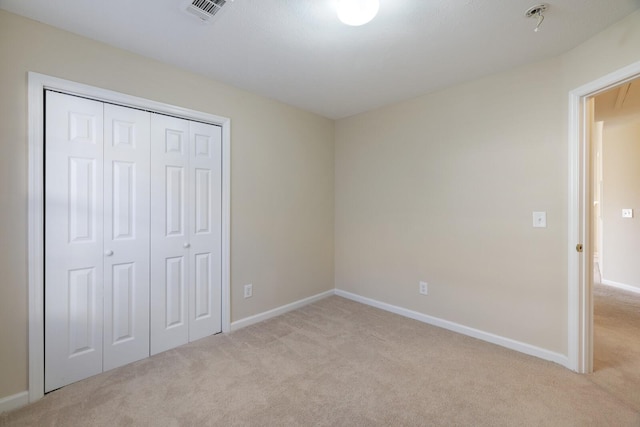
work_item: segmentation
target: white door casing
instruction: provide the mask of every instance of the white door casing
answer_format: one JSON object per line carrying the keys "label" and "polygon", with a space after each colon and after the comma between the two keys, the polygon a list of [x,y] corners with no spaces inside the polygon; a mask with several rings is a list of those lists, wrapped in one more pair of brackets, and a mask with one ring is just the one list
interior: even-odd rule
{"label": "white door casing", "polygon": [[103,344],[102,340],[103,316],[102,292],[103,286],[103,225],[102,221],[103,199],[103,103],[50,92],[47,97],[46,120],[46,168],[45,191],[46,195],[45,248],[47,256],[45,263],[45,275],[47,279],[45,294],[47,305],[45,321],[45,391],[49,391],[89,376],[102,372]]}
{"label": "white door casing", "polygon": [[28,365],[28,392],[29,402],[34,402],[43,397],[45,388],[45,312],[44,308],[45,292],[44,282],[45,272],[44,256],[45,252],[45,201],[44,197],[45,165],[44,154],[45,113],[44,90],[51,90],[135,108],[218,125],[222,130],[222,260],[221,264],[222,288],[222,332],[230,332],[230,166],[231,162],[230,149],[230,137],[231,121],[227,118],[189,109],[145,99],[37,73],[28,72],[28,162],[29,166],[28,187],[28,304],[29,308]]}
{"label": "white door casing", "polygon": [[[593,252],[591,242],[593,238],[591,234],[593,218],[591,204],[592,199],[591,188],[591,156],[589,140],[589,98],[620,84],[625,83],[640,76],[640,62],[636,62],[570,91],[569,96],[569,156],[568,247],[568,368],[580,373],[590,373],[593,366],[593,305],[591,291],[591,279],[593,271]],[[580,253],[576,252],[576,246],[583,243],[584,251]]]}
{"label": "white door casing", "polygon": [[109,370],[149,356],[149,253],[150,179],[150,112],[108,104],[104,104],[104,269],[104,309],[105,313],[104,332],[104,352],[103,371]]}

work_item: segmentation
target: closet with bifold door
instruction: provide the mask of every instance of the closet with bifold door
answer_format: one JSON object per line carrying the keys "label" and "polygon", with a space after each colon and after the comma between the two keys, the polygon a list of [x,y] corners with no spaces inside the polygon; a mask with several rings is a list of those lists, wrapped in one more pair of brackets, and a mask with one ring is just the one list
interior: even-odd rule
{"label": "closet with bifold door", "polygon": [[45,91],[45,257],[44,261],[45,392],[221,331],[221,188],[222,166],[221,127],[51,91]]}

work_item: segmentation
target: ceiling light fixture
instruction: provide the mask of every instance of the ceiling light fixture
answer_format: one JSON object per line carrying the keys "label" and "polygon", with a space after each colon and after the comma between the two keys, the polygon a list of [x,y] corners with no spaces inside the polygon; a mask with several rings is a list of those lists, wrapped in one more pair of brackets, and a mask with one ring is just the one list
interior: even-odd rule
{"label": "ceiling light fixture", "polygon": [[537,24],[533,32],[538,32],[541,25],[544,20],[544,16],[543,14],[548,8],[548,4],[539,4],[530,8],[525,12],[525,16],[529,18],[533,17],[537,17]]}
{"label": "ceiling light fixture", "polygon": [[379,0],[337,0],[337,14],[339,19],[345,24],[353,26],[358,26],[363,25],[371,21],[376,15],[379,9]]}

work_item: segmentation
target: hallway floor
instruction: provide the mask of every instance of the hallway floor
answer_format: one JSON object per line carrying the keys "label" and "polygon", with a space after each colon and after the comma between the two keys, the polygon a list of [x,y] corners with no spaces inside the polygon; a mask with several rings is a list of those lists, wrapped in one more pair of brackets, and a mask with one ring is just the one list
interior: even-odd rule
{"label": "hallway floor", "polygon": [[596,283],[593,290],[594,302],[594,373],[589,376],[590,380],[636,410],[640,410],[640,294],[625,291],[608,286]]}

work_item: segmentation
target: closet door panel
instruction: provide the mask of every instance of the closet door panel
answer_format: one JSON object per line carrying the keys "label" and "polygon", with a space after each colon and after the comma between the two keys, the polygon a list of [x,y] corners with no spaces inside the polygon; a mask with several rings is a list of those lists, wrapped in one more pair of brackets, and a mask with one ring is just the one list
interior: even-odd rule
{"label": "closet door panel", "polygon": [[45,285],[45,392],[102,372],[103,284],[103,167],[102,161],[103,139],[103,103],[47,91],[45,118]]}
{"label": "closet door panel", "polygon": [[190,302],[189,321],[190,325],[189,340],[192,341],[221,331],[221,171],[221,148],[222,134],[219,126],[190,122],[189,167],[190,178],[189,207],[190,217],[189,240],[191,245],[190,252]]}
{"label": "closet door panel", "polygon": [[150,173],[150,113],[105,103],[104,110],[104,175],[104,204],[105,210],[104,233],[105,276],[104,303],[105,310],[104,337],[104,371],[144,358],[149,355],[149,267]]}
{"label": "closet door panel", "polygon": [[50,391],[76,381],[221,331],[221,127],[215,126],[47,91],[45,121],[45,390]]}
{"label": "closet door panel", "polygon": [[151,301],[151,354],[155,354],[188,342],[189,338],[188,294],[189,274],[189,217],[187,213],[187,206],[189,190],[188,176],[189,160],[189,121],[152,113],[151,118]]}

